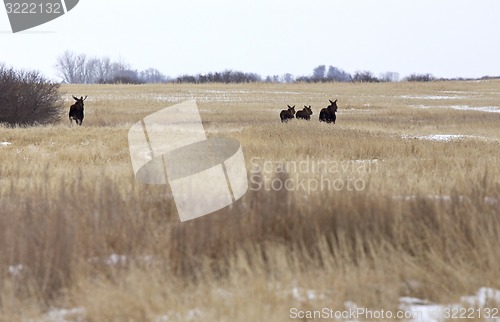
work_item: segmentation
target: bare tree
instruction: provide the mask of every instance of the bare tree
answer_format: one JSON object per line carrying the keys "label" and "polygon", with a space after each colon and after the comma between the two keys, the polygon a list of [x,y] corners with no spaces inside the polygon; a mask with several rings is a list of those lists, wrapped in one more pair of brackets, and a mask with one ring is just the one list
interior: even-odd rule
{"label": "bare tree", "polygon": [[379,82],[379,79],[374,76],[371,72],[367,71],[359,71],[354,74],[353,79],[354,82]]}
{"label": "bare tree", "polygon": [[140,73],[140,78],[143,82],[148,83],[163,83],[167,82],[168,78],[158,70],[153,68],[150,68],[141,72]]}
{"label": "bare tree", "polygon": [[383,82],[395,82],[399,81],[399,73],[395,72],[384,72],[386,73],[381,73],[379,76],[379,80]]}
{"label": "bare tree", "polygon": [[313,69],[313,81],[323,81],[325,80],[326,66],[324,65],[320,65]]}
{"label": "bare tree", "polygon": [[429,74],[412,74],[406,77],[405,79],[406,81],[415,82],[428,82],[433,81],[436,79],[433,75],[428,73]]}
{"label": "bare tree", "polygon": [[75,83],[76,77],[75,78],[76,70],[76,63],[75,54],[69,51],[65,51],[63,55],[59,56],[57,59],[56,67],[58,76],[62,78],[64,82],[69,83]]}
{"label": "bare tree", "polygon": [[[132,73],[130,66],[121,60],[117,62],[112,62],[108,57],[100,58],[92,57],[88,58],[85,54],[81,54],[77,55],[67,50],[63,55],[57,58],[56,68],[58,74],[63,80],[63,82],[80,84],[81,83],[96,83],[113,82],[113,79],[119,78],[123,80],[130,77]],[[140,78],[136,75],[132,78],[138,79]]]}
{"label": "bare tree", "polygon": [[336,67],[330,66],[329,65],[328,71],[326,75],[326,79],[329,81],[344,82],[348,82],[352,81],[352,76],[348,73]]}
{"label": "bare tree", "polygon": [[283,81],[286,83],[290,83],[294,82],[294,78],[292,74],[288,73],[287,73],[283,75]]}

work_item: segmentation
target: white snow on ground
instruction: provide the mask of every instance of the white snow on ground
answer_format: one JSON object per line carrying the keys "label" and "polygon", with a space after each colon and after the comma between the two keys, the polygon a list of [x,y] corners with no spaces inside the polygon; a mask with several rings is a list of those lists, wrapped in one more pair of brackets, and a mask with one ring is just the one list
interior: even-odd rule
{"label": "white snow on ground", "polygon": [[[459,314],[464,311],[471,315],[473,309],[476,319],[480,311],[482,318],[487,311],[495,318],[485,319],[485,321],[494,322],[500,322],[500,312],[495,311],[500,303],[500,290],[484,287],[479,289],[475,295],[467,296],[462,296],[459,303],[449,304],[439,304],[428,302],[430,301],[409,297],[401,297],[400,302],[398,307],[401,312],[391,314],[400,314],[404,321],[413,322],[444,322],[447,314],[451,314],[456,311]],[[295,300],[301,302],[307,302],[324,299],[329,295],[321,291],[300,288],[295,286],[288,292],[280,292],[280,294],[291,296]],[[347,313],[353,313],[358,318],[343,320],[353,322],[364,321],[371,315],[378,313],[382,310],[369,309],[359,306],[354,301],[346,301],[344,304],[344,310],[347,315],[353,317]]]}
{"label": "white snow on ground", "polygon": [[313,301],[319,299],[324,299],[325,295],[318,292],[319,291],[313,290],[305,290],[298,287],[293,287],[291,293],[292,296],[294,300],[301,302],[307,301]]}
{"label": "white snow on ground", "polygon": [[444,306],[437,304],[432,304],[427,301],[424,301],[416,298],[406,297],[400,297],[400,303],[399,308],[404,311],[409,312],[412,318],[407,321],[416,322],[441,322],[444,315]]}
{"label": "white snow on ground", "polygon": [[7,142],[0,142],[0,146],[8,146],[12,144],[13,143]]}
{"label": "white snow on ground", "polygon": [[[484,321],[500,322],[500,313],[498,310],[500,303],[500,290],[484,287],[479,289],[475,295],[461,297],[460,303],[445,305],[430,303],[427,301],[413,298],[405,297],[400,298],[400,304],[399,309],[411,312],[412,319],[407,321],[414,322],[441,322],[445,321],[446,314],[452,314],[456,312],[458,317],[463,313],[467,315],[471,314],[471,316],[477,319],[481,311],[481,319],[488,311],[493,317]],[[467,310],[471,308],[476,310]]]}
{"label": "white snow on ground", "polygon": [[461,139],[469,137],[470,138],[473,136],[457,135],[438,134],[434,134],[434,135],[421,136],[417,136],[417,138],[426,140],[443,141],[448,141]]}
{"label": "white snow on ground", "polygon": [[68,309],[52,309],[40,320],[30,320],[30,322],[81,322],[85,321],[86,312],[85,308],[79,307]]}
{"label": "white snow on ground", "polygon": [[12,265],[8,267],[8,272],[13,276],[17,276],[22,273],[23,269],[24,271],[24,266],[20,264],[16,265]]}
{"label": "white snow on ground", "polygon": [[[474,314],[477,319],[479,312],[484,315],[489,308],[492,315],[493,313],[495,318],[485,319],[485,321],[494,322],[500,322],[500,312],[494,311],[500,304],[500,290],[496,290],[492,288],[481,287],[474,295],[460,297],[460,303],[448,304],[438,304],[417,298],[405,297],[400,298],[398,307],[408,322],[444,322],[446,314],[456,311],[460,312],[468,309],[467,313],[473,312],[469,309],[475,309]],[[51,309],[41,320],[30,320],[30,322],[75,322],[85,321],[87,312],[85,308],[81,307],[66,309]],[[322,300],[332,295],[320,291],[309,289],[305,289],[295,286],[289,291],[277,293],[292,297],[295,301],[304,302]],[[167,322],[172,320],[195,321],[200,321],[203,317],[203,311],[197,308],[193,308],[183,312],[170,312],[157,316],[155,322]],[[374,308],[369,310],[359,306],[355,302],[349,301],[344,302],[344,311],[365,312],[359,314],[357,319],[344,320],[354,322],[363,321],[364,314],[368,311],[375,312]],[[217,288],[218,293],[222,292],[225,297],[232,293]]]}
{"label": "white snow on ground", "polygon": [[87,260],[91,263],[102,263],[109,266],[118,266],[123,267],[131,262],[135,262],[148,265],[151,265],[153,261],[153,256],[149,255],[134,257],[129,259],[126,255],[112,254],[107,257],[94,257]]}
{"label": "white snow on ground", "polygon": [[447,142],[466,139],[472,139],[487,140],[485,141],[492,140],[489,138],[480,136],[472,135],[467,135],[447,134],[434,134],[430,135],[415,135],[417,136],[404,135],[400,136],[404,139],[414,139],[427,140],[436,141]]}
{"label": "white snow on ground", "polygon": [[[392,199],[406,201],[410,201],[418,199],[416,198],[420,198],[424,197],[429,199],[433,199],[437,201],[452,201],[452,196],[446,195],[426,195],[422,196],[412,195],[394,195],[393,194]],[[490,205],[494,205],[500,202],[499,198],[491,197],[485,197],[483,202]],[[466,196],[458,196],[458,201],[462,202],[462,201],[466,200]]]}
{"label": "white snow on ground", "polygon": [[409,106],[413,108],[426,109],[450,109],[468,111],[482,112],[491,113],[500,113],[500,108],[496,106],[483,106],[475,107],[466,105],[462,105],[440,106],[418,105],[411,105]]}
{"label": "white snow on ground", "polygon": [[474,111],[481,112],[496,113],[500,113],[500,108],[495,106],[491,106],[475,107],[465,105],[463,106],[450,106],[451,109],[460,110]]}
{"label": "white snow on ground", "polygon": [[[356,108],[358,109],[352,108],[344,108],[346,109],[342,109],[342,114],[358,114],[369,113],[373,113],[374,111],[370,109],[366,109]],[[365,105],[366,107],[366,104]]]}
{"label": "white snow on ground", "polygon": [[203,313],[200,309],[196,308],[192,309],[191,309],[184,313],[177,312],[175,313],[167,314],[156,317],[155,322],[165,322],[172,321],[171,318],[172,316],[174,321],[203,321]]}
{"label": "white snow on ground", "polygon": [[[425,197],[429,199],[434,199],[438,201],[449,201],[451,200],[451,196],[445,195],[428,195],[424,196],[410,195],[395,195],[391,197],[396,200],[400,200],[407,201],[415,200],[420,197]],[[464,200],[463,199],[463,196],[459,196],[460,201]]]}
{"label": "white snow on ground", "polygon": [[121,255],[113,254],[110,256],[104,261],[106,265],[110,266],[119,265],[125,265],[127,261],[127,257],[125,255]]}
{"label": "white snow on ground", "polygon": [[402,95],[401,98],[410,99],[418,99],[437,100],[447,100],[460,99],[467,98],[464,96],[455,96],[427,95]]}
{"label": "white snow on ground", "polygon": [[382,160],[376,159],[359,159],[357,160],[351,160],[351,162],[356,163],[376,163]]}
{"label": "white snow on ground", "polygon": [[[491,302],[495,302],[500,304],[500,290],[496,290],[491,288],[484,287],[479,289],[479,291],[473,296],[465,296],[461,297],[461,301],[471,306],[476,307],[483,307],[487,305]],[[500,318],[500,311],[499,313],[499,320]]]}

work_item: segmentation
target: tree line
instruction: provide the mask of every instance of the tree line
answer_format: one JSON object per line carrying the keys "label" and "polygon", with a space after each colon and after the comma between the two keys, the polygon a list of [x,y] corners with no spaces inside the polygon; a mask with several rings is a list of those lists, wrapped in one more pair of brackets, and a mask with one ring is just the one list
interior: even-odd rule
{"label": "tree line", "polygon": [[164,83],[169,81],[169,78],[156,69],[151,68],[141,71],[134,69],[128,64],[122,61],[113,61],[108,57],[89,57],[84,54],[76,54],[67,50],[65,53],[57,58],[56,68],[58,76],[61,77],[64,83],[79,84],[106,84],[125,83],[130,84],[153,83]]}
{"label": "tree line", "polygon": [[[113,61],[107,57],[89,57],[84,54],[76,54],[67,50],[62,56],[58,56],[56,66],[57,74],[61,77],[64,83],[81,84],[111,84],[122,83],[131,84],[154,83],[165,83],[169,82],[178,83],[253,83],[257,82],[278,83],[285,83],[304,82],[308,83],[331,82],[358,82],[362,83],[407,81],[412,82],[427,82],[446,79],[435,77],[431,74],[412,74],[401,80],[398,72],[387,72],[376,75],[369,71],[358,71],[352,74],[334,66],[319,65],[313,69],[312,74],[303,76],[295,76],[289,73],[281,75],[271,75],[264,77],[256,73],[252,73],[230,70],[215,72],[192,74],[184,74],[173,78],[165,75],[156,69],[152,68],[140,71],[134,69],[128,64],[122,61]],[[454,80],[464,80],[462,77]]]}

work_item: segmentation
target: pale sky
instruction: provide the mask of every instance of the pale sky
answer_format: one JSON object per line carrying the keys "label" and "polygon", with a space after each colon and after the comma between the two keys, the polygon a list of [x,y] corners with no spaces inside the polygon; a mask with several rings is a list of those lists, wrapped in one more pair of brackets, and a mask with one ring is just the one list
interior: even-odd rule
{"label": "pale sky", "polygon": [[12,34],[6,11],[0,6],[0,63],[19,68],[37,69],[50,78],[58,80],[54,66],[57,58],[66,50],[98,57],[107,56],[114,60],[120,59],[139,70],[156,68],[166,75],[173,76],[230,69],[258,73],[262,76],[289,73],[299,76],[311,74],[313,68],[321,64],[336,66],[348,72],[367,70],[377,74],[388,71],[397,72],[403,77],[413,73],[430,73],[438,77],[478,77],[486,75],[500,75],[500,0],[494,0],[299,0],[258,0],[246,1],[224,0],[185,0],[171,1],[149,0],[81,0],[75,8],[60,18],[21,33]]}

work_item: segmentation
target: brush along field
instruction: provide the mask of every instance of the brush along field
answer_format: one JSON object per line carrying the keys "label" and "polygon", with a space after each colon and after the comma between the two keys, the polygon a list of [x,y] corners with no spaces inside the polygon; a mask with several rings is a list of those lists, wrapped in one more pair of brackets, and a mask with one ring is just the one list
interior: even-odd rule
{"label": "brush along field", "polygon": [[[66,101],[60,125],[24,128],[0,127],[0,321],[275,321],[331,319],[356,321],[375,320],[438,321],[453,320],[450,308],[466,308],[470,320],[484,321],[488,314],[499,319],[500,284],[500,81],[472,82],[393,83],[377,84],[113,85],[62,86]],[[241,142],[249,178],[249,191],[232,206],[192,221],[181,223],[168,185],[144,185],[135,181],[129,154],[127,136],[129,128],[144,117],[163,108],[195,98],[208,137],[231,137]],[[72,95],[87,96],[83,126],[70,128],[67,116]],[[278,113],[288,105],[311,105],[314,113],[309,122],[295,119],[281,124]],[[318,123],[319,110],[328,105],[328,99],[338,99],[337,124]],[[361,315],[339,317],[350,310]],[[372,309],[372,315],[361,314]]]}

